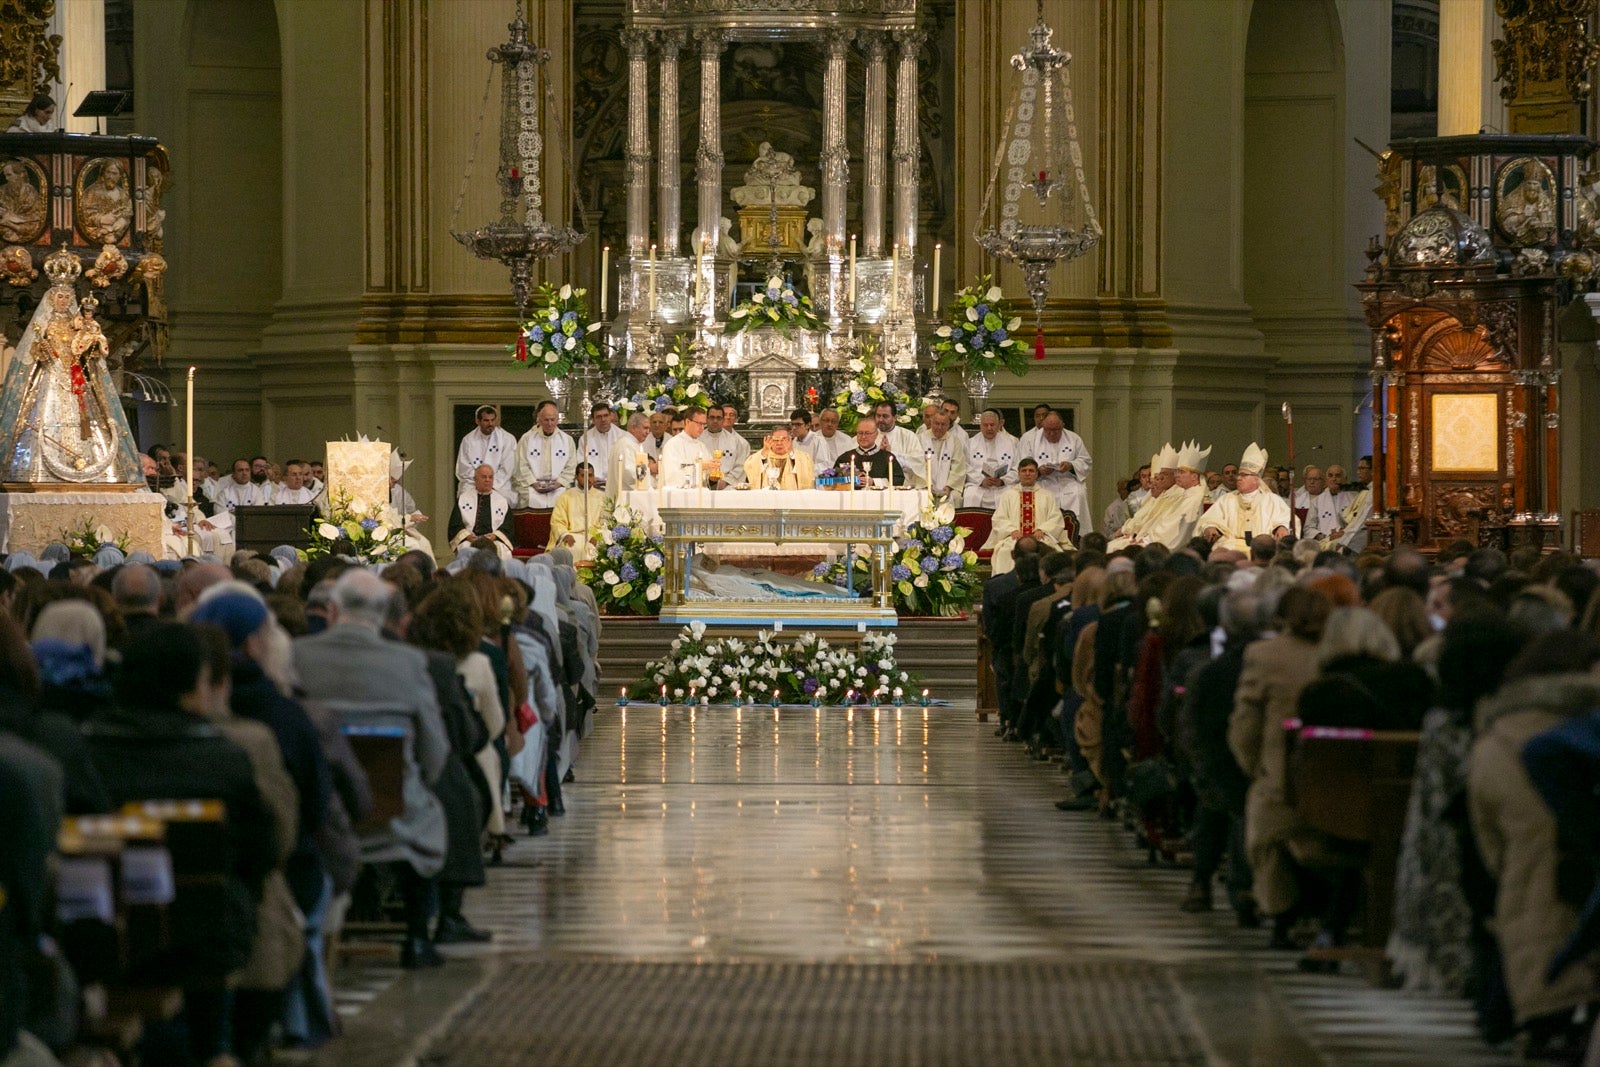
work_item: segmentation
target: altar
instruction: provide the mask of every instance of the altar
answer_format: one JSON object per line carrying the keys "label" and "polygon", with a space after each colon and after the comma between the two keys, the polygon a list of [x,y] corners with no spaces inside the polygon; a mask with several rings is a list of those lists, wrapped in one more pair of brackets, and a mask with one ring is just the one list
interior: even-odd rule
{"label": "altar", "polygon": [[[852,514],[894,513],[894,533],[919,517],[929,498],[925,490],[902,489],[836,490],[710,490],[677,488],[673,489],[628,491],[620,494],[619,502],[639,512],[651,532],[663,532],[663,516],[676,508],[718,513],[731,523],[745,515],[786,515],[802,513],[837,517]],[[737,540],[707,541],[702,554],[720,559],[807,555],[830,560],[837,554],[832,541],[794,538],[759,540],[747,536]]]}
{"label": "altar", "polygon": [[37,555],[51,542],[64,542],[69,534],[83,530],[86,525],[100,531],[112,543],[124,539],[130,551],[144,551],[159,559],[163,553],[164,511],[165,499],[147,490],[121,491],[89,487],[77,489],[0,494],[0,553],[27,551]]}

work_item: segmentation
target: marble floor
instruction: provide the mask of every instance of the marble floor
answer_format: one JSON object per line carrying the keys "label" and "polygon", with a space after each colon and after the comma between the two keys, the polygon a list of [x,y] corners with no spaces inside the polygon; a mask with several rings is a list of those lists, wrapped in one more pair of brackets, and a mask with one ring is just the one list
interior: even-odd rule
{"label": "marble floor", "polygon": [[[388,961],[349,964],[338,979],[348,1035],[321,1059],[342,1066],[425,1063],[1135,1063],[1486,1066],[1513,1062],[1475,1039],[1465,1005],[1368,987],[1358,976],[1302,976],[1290,956],[1266,951],[1264,933],[1237,930],[1225,909],[1203,917],[1179,912],[1187,872],[1150,867],[1124,831],[1089,814],[1056,812],[1062,779],[1058,768],[1030,761],[962,708],[890,708],[847,715],[838,709],[602,709],[549,837],[519,840],[484,888],[468,893],[468,917],[496,933],[493,945],[452,950],[448,967],[409,975]],[[911,982],[917,1004],[945,1004],[936,1018],[890,1010],[906,998],[888,991]],[[988,1028],[1019,1042],[1001,1059],[969,1043]],[[583,1004],[653,1005],[592,1016]],[[726,1016],[733,995],[750,1008]]]}

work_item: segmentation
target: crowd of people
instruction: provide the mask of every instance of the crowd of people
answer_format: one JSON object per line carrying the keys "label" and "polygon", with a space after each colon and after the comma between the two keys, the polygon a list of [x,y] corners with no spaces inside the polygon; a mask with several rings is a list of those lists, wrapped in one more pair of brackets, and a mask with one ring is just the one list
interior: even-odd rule
{"label": "crowd of people", "polygon": [[[1577,1063],[1594,1019],[1600,924],[1600,847],[1594,801],[1600,757],[1600,573],[1576,556],[1452,544],[1430,559],[1412,547],[1354,555],[1304,539],[1262,533],[1241,553],[1197,537],[1175,551],[1157,543],[1110,550],[1103,536],[1087,535],[1074,553],[1022,538],[1013,571],[990,578],[983,592],[983,622],[1001,709],[999,733],[1041,760],[1060,756],[1069,788],[1057,807],[1122,819],[1152,858],[1193,865],[1184,911],[1211,911],[1218,881],[1241,927],[1262,928],[1271,948],[1344,947],[1361,921],[1361,860],[1356,845],[1308,826],[1294,803],[1289,735],[1298,726],[1419,733],[1414,781],[1404,824],[1388,957],[1404,985],[1471,999],[1482,1034],[1495,1044],[1517,1038],[1526,1054]],[[1337,952],[1306,953],[1304,969],[1334,969]]]}
{"label": "crowd of people", "polygon": [[[562,804],[598,688],[599,613],[565,549],[506,565],[494,554],[467,550],[443,573],[425,553],[409,553],[378,571],[330,556],[301,563],[291,548],[264,557],[241,551],[227,565],[198,559],[159,561],[104,545],[93,559],[69,559],[65,545],[52,545],[40,558],[14,552],[0,571],[0,836],[0,1062],[49,1065],[76,1034],[74,984],[92,985],[104,975],[76,972],[59,939],[49,873],[64,817],[114,812],[141,801],[221,800],[225,810],[224,892],[197,912],[178,895],[167,945],[128,982],[182,989],[182,1012],[172,1023],[146,1023],[140,1062],[166,1065],[260,1063],[277,1050],[316,1048],[337,1032],[326,960],[348,914],[402,921],[401,966],[422,969],[445,963],[437,946],[490,940],[463,913],[463,898],[521,835],[546,835]],[[403,782],[396,796],[377,795],[350,737],[375,729],[405,737]],[[375,804],[399,812],[390,819],[370,819]]]}

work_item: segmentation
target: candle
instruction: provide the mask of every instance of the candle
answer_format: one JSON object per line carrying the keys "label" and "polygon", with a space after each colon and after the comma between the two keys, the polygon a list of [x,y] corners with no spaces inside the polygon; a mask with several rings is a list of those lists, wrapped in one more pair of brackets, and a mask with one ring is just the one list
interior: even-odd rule
{"label": "candle", "polygon": [[932,287],[930,297],[930,314],[937,313],[939,303],[942,247],[940,243],[935,243],[932,262]]}
{"label": "candle", "polygon": [[621,687],[619,698],[617,702],[617,706],[624,707],[628,705],[628,692],[627,687]]}
{"label": "candle", "polygon": [[780,633],[783,631],[784,623],[780,620],[774,620],[774,633]]}
{"label": "candle", "polygon": [[857,250],[857,235],[851,234],[849,245],[849,264],[848,279],[849,299],[853,309],[856,300],[857,290],[856,272]]}
{"label": "candle", "polygon": [[893,247],[891,265],[889,311],[891,318],[895,315],[898,309],[898,277],[900,254],[900,246],[897,241]]}
{"label": "candle", "polygon": [[772,692],[772,706],[775,708],[779,707],[780,703],[780,690],[776,688]]}
{"label": "candle", "polygon": [[605,321],[608,305],[608,283],[610,250],[608,245],[602,247],[599,288],[599,320]]}
{"label": "candle", "polygon": [[896,687],[893,691],[894,704],[900,707],[903,703],[903,691],[901,687]]}
{"label": "candle", "polygon": [[705,249],[705,238],[703,233],[700,238],[696,256],[694,302],[697,310],[703,298],[703,265]]}
{"label": "candle", "polygon": [[929,705],[929,690],[925,688],[922,692],[921,700],[921,704],[925,707]]}
{"label": "candle", "polygon": [[666,710],[667,690],[667,686],[663,684],[660,691],[661,701],[660,701],[663,712]]}
{"label": "candle", "polygon": [[657,308],[656,269],[657,245],[651,244],[649,252],[648,295],[648,312],[651,318],[654,319]]}
{"label": "candle", "polygon": [[186,553],[191,556],[196,556],[196,536],[197,532],[194,528],[194,431],[194,385],[196,370],[195,366],[189,366],[187,374],[187,384],[185,432],[186,462],[190,469],[182,472],[188,485],[187,502],[188,506],[185,512],[186,526]]}

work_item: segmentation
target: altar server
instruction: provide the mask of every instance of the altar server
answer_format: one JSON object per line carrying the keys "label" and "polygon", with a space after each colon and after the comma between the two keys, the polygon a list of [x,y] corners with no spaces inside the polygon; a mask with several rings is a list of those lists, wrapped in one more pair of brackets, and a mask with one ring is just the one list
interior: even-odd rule
{"label": "altar server", "polygon": [[811,489],[815,485],[814,463],[808,454],[793,447],[790,431],[780,427],[772,431],[766,436],[762,450],[746,459],[744,471],[746,481],[752,488],[791,489]]}
{"label": "altar server", "polygon": [[1197,532],[1212,541],[1215,546],[1248,553],[1250,539],[1259,533],[1279,537],[1287,534],[1291,516],[1288,501],[1264,488],[1260,476],[1267,464],[1268,454],[1253,441],[1245,452],[1237,468],[1236,489],[1223,495],[1200,519]]}
{"label": "altar server", "polygon": [[599,487],[606,487],[613,451],[618,448],[630,449],[633,443],[627,431],[615,423],[615,414],[610,404],[603,401],[594,404],[591,409],[591,425],[577,442],[581,462],[588,463],[596,474],[593,479]]}
{"label": "altar server", "polygon": [[512,494],[512,482],[517,462],[516,438],[499,426],[499,407],[485,404],[475,410],[476,428],[465,435],[459,444],[455,467],[459,493],[472,487],[475,481],[475,470],[479,465],[488,464],[495,470],[495,489],[504,494]]}
{"label": "altar server", "polygon": [[750,445],[737,430],[738,408],[733,404],[723,404],[720,409],[713,406],[708,413],[708,429],[702,440],[707,450],[715,459],[715,453],[721,451],[721,467],[723,478],[730,486],[745,485],[745,463],[751,453]]}
{"label": "altar server", "polygon": [[612,450],[610,472],[606,482],[606,489],[613,496],[635,489],[652,489],[656,487],[656,472],[658,468],[656,457],[648,448],[652,440],[649,430],[649,418],[642,413],[635,412],[628,420],[626,440]]}
{"label": "altar server", "polygon": [[999,414],[992,409],[982,412],[979,423],[979,433],[971,439],[967,453],[966,482],[963,503],[965,507],[995,508],[1004,490],[1017,483],[1016,463],[1020,458],[1017,439],[1003,428]]}
{"label": "altar server", "polygon": [[494,550],[503,560],[512,558],[512,499],[494,488],[495,468],[488,464],[482,464],[475,470],[473,488],[459,494],[448,528],[451,550],[458,550],[465,544],[480,550]]}
{"label": "altar server", "polygon": [[792,410],[789,421],[792,443],[795,450],[804,452],[814,460],[818,435],[812,430],[812,419],[808,410],[802,408]]}
{"label": "altar server", "polygon": [[1029,451],[1025,448],[1023,453],[1035,459],[1039,466],[1039,484],[1054,495],[1062,509],[1071,511],[1076,515],[1080,534],[1091,532],[1092,518],[1088,504],[1086,481],[1092,468],[1092,459],[1081,437],[1072,431],[1066,429],[1060,413],[1052,411],[1047,414]]}
{"label": "altar server", "polygon": [[593,560],[596,551],[590,535],[606,522],[606,494],[592,484],[592,468],[586,463],[579,463],[575,469],[574,486],[560,493],[551,516],[550,536],[546,549],[552,551],[559,546],[569,548],[577,561]]}
{"label": "altar server", "polygon": [[1013,553],[1016,542],[1026,536],[1034,537],[1042,544],[1049,544],[1066,550],[1073,547],[1067,537],[1063,518],[1057,501],[1050,491],[1038,486],[1039,464],[1031,458],[1025,458],[1018,464],[1018,484],[1007,489],[1002,495],[993,517],[990,536],[982,548],[992,551],[991,574],[998,575],[1014,569]]}
{"label": "altar server", "polygon": [[925,488],[927,484],[927,464],[922,445],[915,433],[905,427],[898,425],[895,404],[885,401],[875,405],[873,417],[879,432],[881,446],[889,451],[894,457],[896,464],[904,467],[908,485],[914,488]]}
{"label": "altar server", "polygon": [[711,458],[704,444],[708,417],[708,413],[697,408],[691,408],[686,411],[683,432],[670,437],[662,444],[658,464],[660,485],[666,488],[691,488],[700,484],[703,473]]}
{"label": "altar server", "polygon": [[552,508],[561,490],[572,484],[575,468],[579,460],[578,448],[573,439],[558,428],[559,414],[553,401],[544,401],[536,411],[536,425],[517,442],[515,453],[515,473],[512,483],[515,498],[526,508]]}
{"label": "altar server", "polygon": [[940,406],[930,405],[925,416],[927,421],[918,436],[923,448],[926,467],[928,488],[937,496],[959,502],[964,494],[966,481],[966,458],[964,444],[952,431],[949,417]]}

